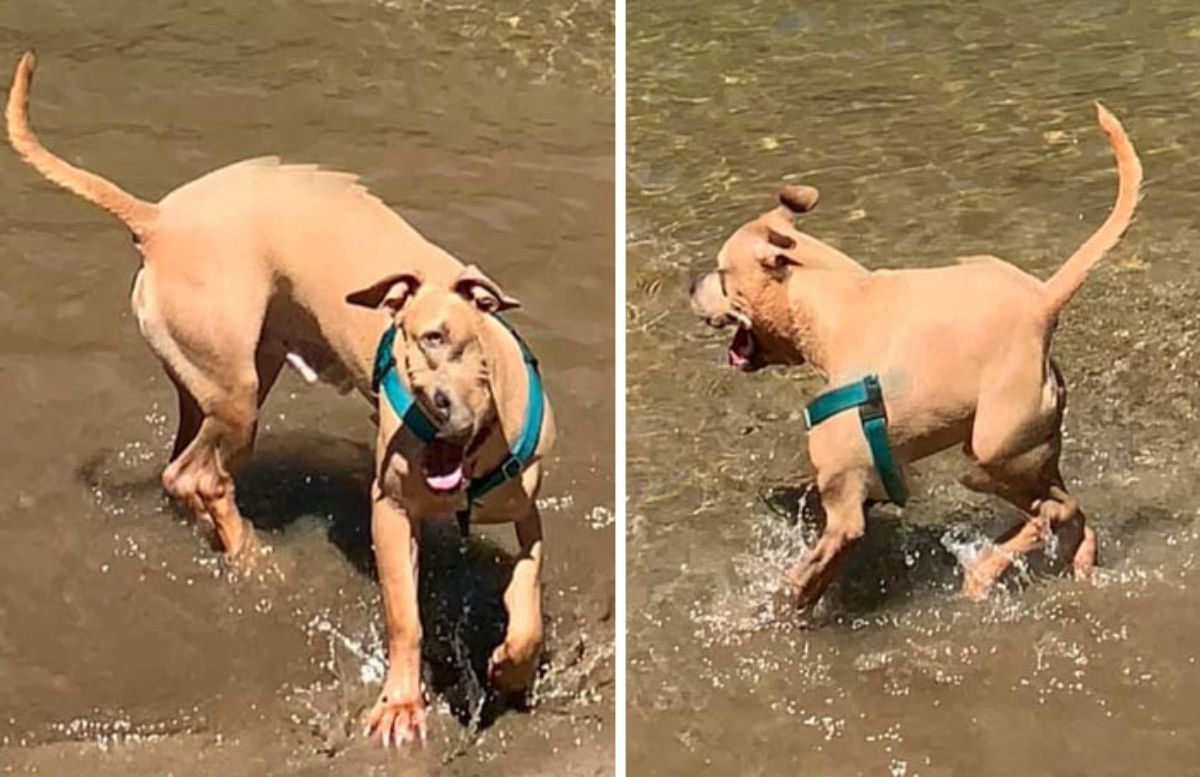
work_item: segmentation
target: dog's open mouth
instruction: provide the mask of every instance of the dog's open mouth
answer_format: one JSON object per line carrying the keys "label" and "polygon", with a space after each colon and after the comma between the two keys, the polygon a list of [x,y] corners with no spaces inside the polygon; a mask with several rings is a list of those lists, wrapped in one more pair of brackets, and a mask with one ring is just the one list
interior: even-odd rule
{"label": "dog's open mouth", "polygon": [[728,365],[736,369],[747,372],[757,370],[763,366],[758,340],[749,327],[739,323],[727,354]]}
{"label": "dog's open mouth", "polygon": [[475,456],[487,436],[488,428],[486,427],[464,442],[439,437],[426,446],[422,463],[422,472],[427,487],[436,494],[446,495],[455,493],[464,487],[469,480],[471,468]]}

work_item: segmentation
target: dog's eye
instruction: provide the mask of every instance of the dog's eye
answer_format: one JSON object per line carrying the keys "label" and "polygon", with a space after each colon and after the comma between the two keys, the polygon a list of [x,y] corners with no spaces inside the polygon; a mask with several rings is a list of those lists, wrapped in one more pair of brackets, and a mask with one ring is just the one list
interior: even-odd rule
{"label": "dog's eye", "polygon": [[436,330],[425,333],[420,337],[421,345],[425,348],[432,349],[436,349],[445,345],[445,335],[441,332]]}

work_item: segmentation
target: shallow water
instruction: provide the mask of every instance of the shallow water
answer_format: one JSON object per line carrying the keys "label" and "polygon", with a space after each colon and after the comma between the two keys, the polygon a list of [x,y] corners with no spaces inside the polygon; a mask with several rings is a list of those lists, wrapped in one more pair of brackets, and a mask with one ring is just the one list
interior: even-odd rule
{"label": "shallow water", "polygon": [[426,653],[436,694],[431,744],[423,754],[388,759],[359,736],[361,714],[374,699],[382,667],[377,587],[370,576],[366,494],[373,432],[366,404],[285,375],[266,404],[257,453],[238,494],[287,579],[228,582],[211,552],[157,488],[174,429],[174,392],[139,337],[127,303],[136,258],[125,231],[97,210],[45,183],[4,148],[0,155],[0,547],[0,767],[45,774],[302,774],[448,771],[452,773],[611,773],[613,725],[612,234],[612,12],[606,2],[510,2],[436,7],[419,3],[346,0],[246,3],[206,2],[0,3],[0,50],[6,63],[33,46],[41,57],[32,114],[47,146],[150,199],[230,161],[268,153],[362,174],[367,184],[427,235],[466,260],[480,263],[525,303],[515,320],[542,359],[561,429],[545,483],[547,656],[530,712],[489,706],[480,721],[477,671],[500,634],[506,553],[516,547],[509,527],[481,530],[462,557],[453,530],[436,534],[423,570]]}
{"label": "shallow water", "polygon": [[[629,7],[629,630],[630,774],[946,775],[1192,773],[1200,753],[1200,580],[1196,568],[1200,420],[1195,378],[1200,368],[1195,213],[1200,212],[1200,141],[1193,113],[1200,87],[1200,16],[1192,4],[1095,2],[946,3],[891,0],[875,4],[632,0]],[[1003,506],[958,487],[955,455],[924,461],[909,508],[873,510],[866,538],[810,628],[774,621],[766,605],[783,564],[804,547],[805,528],[790,525],[788,504],[808,478],[799,411],[820,383],[803,369],[736,376],[722,367],[727,338],[705,331],[687,310],[687,280],[713,264],[719,244],[738,224],[773,206],[773,190],[784,180],[819,186],[823,202],[800,226],[873,267],[934,267],[962,254],[995,253],[1044,278],[1103,220],[1116,188],[1112,160],[1089,106],[1098,98],[1123,119],[1147,166],[1146,197],[1129,237],[1092,277],[1067,310],[1054,345],[1071,391],[1062,469],[1100,536],[1102,564],[1094,585],[1020,577],[981,607],[959,600],[957,569],[944,541],[957,548],[1011,518]]]}

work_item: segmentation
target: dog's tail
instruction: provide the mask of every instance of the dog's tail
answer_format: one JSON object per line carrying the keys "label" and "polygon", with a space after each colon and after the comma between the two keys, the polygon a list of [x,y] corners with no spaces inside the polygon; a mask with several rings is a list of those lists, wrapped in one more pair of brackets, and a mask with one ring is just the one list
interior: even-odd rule
{"label": "dog's tail", "polygon": [[36,62],[34,54],[27,51],[17,65],[6,108],[6,118],[9,141],[16,152],[47,179],[93,203],[119,218],[140,239],[146,236],[157,214],[157,207],[135,197],[108,180],[78,168],[59,158],[42,146],[29,124],[28,105],[29,94]]}
{"label": "dog's tail", "polygon": [[1107,252],[1116,246],[1130,226],[1139,200],[1142,177],[1142,167],[1135,150],[1120,122],[1097,101],[1095,105],[1100,126],[1106,133],[1116,161],[1118,176],[1118,192],[1115,204],[1108,217],[1098,230],[1090,236],[1046,283],[1048,314],[1055,315],[1064,307],[1083,283],[1089,272]]}

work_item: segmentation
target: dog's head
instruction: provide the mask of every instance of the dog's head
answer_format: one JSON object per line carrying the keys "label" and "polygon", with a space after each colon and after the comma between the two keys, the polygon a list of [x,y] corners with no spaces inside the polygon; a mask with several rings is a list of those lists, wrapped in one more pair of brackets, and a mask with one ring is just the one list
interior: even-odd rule
{"label": "dog's head", "polygon": [[694,312],[710,326],[717,328],[736,327],[727,357],[729,365],[749,373],[771,364],[801,364],[805,359],[787,332],[788,309],[785,283],[791,268],[803,264],[796,252],[798,234],[793,225],[794,217],[815,208],[819,195],[815,188],[806,186],[787,186],[779,193],[780,206],[741,226],[725,243],[718,253],[717,270],[694,279],[691,285],[691,304]]}
{"label": "dog's head", "polygon": [[396,364],[407,380],[416,402],[438,429],[437,439],[426,447],[422,464],[425,482],[434,493],[455,493],[465,484],[474,455],[478,452],[496,418],[488,351],[484,345],[486,315],[518,307],[519,302],[506,294],[474,265],[466,267],[448,283],[426,283],[419,274],[409,272],[390,275],[369,287],[349,294],[346,299],[351,304],[390,311],[398,331],[394,347]]}

